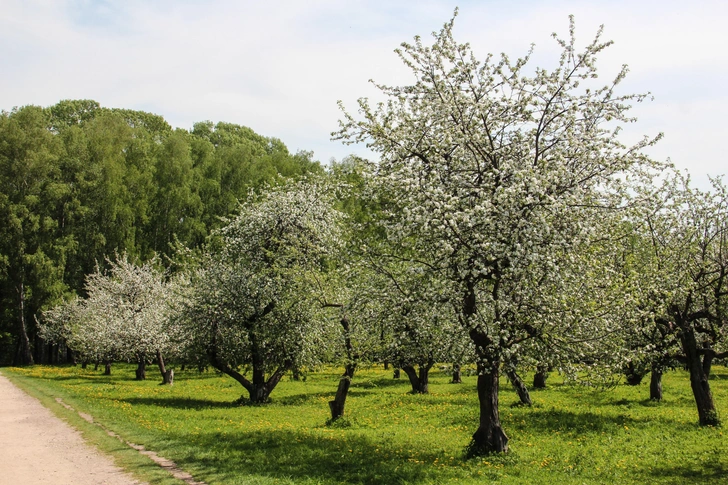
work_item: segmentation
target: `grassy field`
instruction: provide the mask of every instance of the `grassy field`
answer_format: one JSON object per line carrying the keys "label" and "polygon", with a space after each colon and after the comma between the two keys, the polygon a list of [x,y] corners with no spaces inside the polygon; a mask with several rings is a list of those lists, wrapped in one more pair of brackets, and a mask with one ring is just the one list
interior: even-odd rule
{"label": "grassy field", "polygon": [[[230,378],[213,373],[177,372],[174,387],[157,385],[156,374],[144,382],[133,381],[133,366],[115,365],[112,376],[74,367],[4,368],[2,373],[59,413],[56,396],[128,439],[160,453],[208,484],[438,484],[442,483],[565,484],[689,483],[728,484],[728,446],[723,428],[700,428],[686,372],[678,371],[666,374],[664,381],[665,400],[661,403],[649,402],[647,382],[637,387],[622,385],[607,391],[564,385],[556,374],[549,379],[547,390],[532,391],[533,408],[517,407],[515,394],[504,379],[501,386],[501,420],[511,441],[509,454],[465,461],[464,448],[477,425],[475,377],[465,377],[462,385],[449,384],[449,376],[433,371],[430,395],[411,395],[407,379],[393,380],[390,372],[378,368],[359,371],[351,388],[345,424],[327,427],[328,401],[334,396],[339,370],[310,373],[304,381],[283,380],[272,394],[272,403],[262,406],[234,405],[244,389]],[[728,422],[728,369],[716,365],[711,383],[719,411]],[[148,474],[151,483],[163,483],[162,479]]]}

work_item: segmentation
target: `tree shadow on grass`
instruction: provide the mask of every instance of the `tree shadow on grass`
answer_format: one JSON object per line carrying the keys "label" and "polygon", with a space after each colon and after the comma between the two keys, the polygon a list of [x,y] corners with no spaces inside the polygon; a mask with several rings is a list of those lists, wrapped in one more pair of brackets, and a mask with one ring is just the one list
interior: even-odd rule
{"label": "tree shadow on grass", "polygon": [[155,406],[163,408],[186,409],[200,410],[218,408],[234,408],[241,405],[229,401],[217,401],[202,399],[193,399],[182,397],[131,397],[120,400],[132,405]]}
{"label": "tree shadow on grass", "polygon": [[281,479],[289,479],[296,483],[300,480],[307,479],[324,484],[365,484],[378,485],[431,483],[435,476],[429,464],[433,462],[437,454],[417,451],[417,464],[406,451],[389,448],[386,444],[372,442],[361,436],[342,436],[336,433],[314,433],[277,430],[230,434],[212,433],[196,436],[193,445],[187,449],[184,456],[175,460],[185,468],[200,470],[196,476],[209,483],[213,483],[225,477],[240,476],[266,476]]}
{"label": "tree shadow on grass", "polygon": [[394,387],[409,387],[410,385],[408,380],[403,373],[404,378],[396,379],[383,377],[370,379],[364,378],[359,379],[355,376],[350,387],[354,388],[357,387],[366,389],[370,389]]}
{"label": "tree shadow on grass", "polygon": [[559,432],[571,435],[579,435],[587,433],[614,433],[620,431],[623,426],[633,424],[636,420],[629,416],[621,414],[617,415],[606,415],[589,412],[580,413],[558,410],[533,409],[528,415],[528,419],[524,422],[516,421],[512,423],[508,423],[508,427],[523,431],[537,429],[547,433]]}
{"label": "tree shadow on grass", "polygon": [[695,463],[675,466],[654,468],[650,471],[650,476],[662,483],[678,485],[689,483],[712,484],[718,484],[722,485],[728,482],[728,465],[720,462],[716,457],[707,462],[704,462],[699,465]]}

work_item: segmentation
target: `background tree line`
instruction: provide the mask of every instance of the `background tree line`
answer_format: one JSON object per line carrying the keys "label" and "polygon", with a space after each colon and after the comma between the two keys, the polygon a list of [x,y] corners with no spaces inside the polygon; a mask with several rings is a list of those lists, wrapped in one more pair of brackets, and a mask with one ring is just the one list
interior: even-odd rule
{"label": "background tree line", "polygon": [[143,262],[154,255],[169,256],[172,243],[195,249],[203,244],[210,232],[222,224],[221,218],[230,215],[251,190],[279,183],[279,177],[293,178],[324,171],[311,152],[290,153],[282,141],[258,135],[249,128],[229,123],[197,122],[191,130],[174,129],[160,116],[140,111],[105,108],[91,100],[64,100],[50,107],[25,106],[0,115],[0,364],[23,364],[58,361],[58,346],[49,346],[38,338],[35,316],[70,293],[84,294],[84,279],[114,253],[124,253]]}

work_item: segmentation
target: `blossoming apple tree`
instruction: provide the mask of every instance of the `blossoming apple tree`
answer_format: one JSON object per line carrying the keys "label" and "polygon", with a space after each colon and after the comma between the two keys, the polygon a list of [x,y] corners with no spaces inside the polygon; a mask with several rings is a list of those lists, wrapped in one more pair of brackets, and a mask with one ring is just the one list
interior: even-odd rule
{"label": "blossoming apple tree", "polygon": [[137,379],[146,379],[146,363],[151,360],[157,361],[164,383],[172,383],[172,374],[165,367],[163,354],[173,351],[173,328],[170,322],[170,291],[163,272],[156,267],[157,263],[154,259],[143,264],[136,264],[130,261],[126,255],[122,255],[113,260],[108,260],[109,270],[99,269],[86,277],[85,289],[88,297],[72,300],[44,313],[41,326],[43,337],[53,342],[63,338],[69,347],[79,354],[82,359],[108,363],[118,359],[131,360],[138,364]]}
{"label": "blossoming apple tree", "polygon": [[192,346],[206,356],[211,365],[239,382],[248,391],[250,403],[264,403],[287,370],[317,362],[329,344],[332,327],[319,302],[316,273],[323,270],[328,259],[340,244],[340,222],[343,215],[333,208],[331,195],[317,184],[301,182],[270,190],[259,197],[252,197],[243,204],[239,214],[218,232],[218,248],[213,248],[190,279],[191,283],[181,300],[180,316]]}
{"label": "blossoming apple tree", "polygon": [[375,85],[388,100],[373,106],[366,98],[358,101],[358,116],[345,111],[341,127],[333,136],[349,143],[364,142],[381,157],[376,175],[397,196],[385,222],[389,238],[411,259],[422,261],[447,282],[446,295],[458,322],[467,332],[477,353],[480,421],[470,449],[475,454],[506,451],[508,440],[498,417],[498,377],[503,361],[519,354],[519,346],[529,339],[569,341],[563,335],[562,316],[542,306],[549,301],[539,280],[559,281],[573,248],[590,241],[595,211],[616,207],[626,194],[621,185],[627,173],[635,176],[648,170],[652,163],[640,150],[656,140],[646,138],[630,147],[619,140],[620,125],[633,121],[627,115],[631,102],[641,102],[646,95],[619,95],[616,89],[627,73],[626,66],[606,85],[598,84],[596,58],[611,43],[600,41],[601,29],[592,43],[581,49],[576,49],[573,18],[567,40],[554,36],[563,50],[553,70],[537,68],[532,76],[525,72],[530,56],[512,61],[508,57],[477,59],[469,45],[455,42],[453,35],[454,18],[435,37],[431,46],[416,37],[413,44],[405,43],[396,52],[414,75],[414,84],[403,86]]}
{"label": "blossoming apple tree", "polygon": [[643,213],[642,236],[647,243],[645,248],[633,262],[643,320],[642,339],[652,336],[644,345],[646,355],[659,366],[669,359],[678,359],[686,364],[701,425],[718,425],[720,421],[708,380],[713,359],[728,357],[728,189],[719,178],[712,180],[712,191],[706,192],[690,187],[689,178],[677,172],[669,178]]}

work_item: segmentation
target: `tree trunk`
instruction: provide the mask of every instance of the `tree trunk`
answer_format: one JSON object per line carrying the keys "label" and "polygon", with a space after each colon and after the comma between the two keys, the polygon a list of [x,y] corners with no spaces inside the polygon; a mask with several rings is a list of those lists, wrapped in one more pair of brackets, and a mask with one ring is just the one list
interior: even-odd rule
{"label": "tree trunk", "polygon": [[703,372],[708,380],[710,377],[712,363],[715,357],[715,352],[710,348],[708,347],[704,349],[705,353],[704,353],[702,362]]}
{"label": "tree trunk", "polygon": [[384,370],[388,370],[389,368],[389,363],[388,361],[384,361],[383,366],[384,364]]}
{"label": "tree trunk", "polygon": [[661,382],[663,372],[655,367],[654,366],[651,372],[650,389],[650,399],[658,402],[662,400],[662,380]]}
{"label": "tree trunk", "polygon": [[260,404],[268,402],[270,394],[291,366],[287,364],[280,367],[271,375],[267,381],[265,379],[265,373],[259,368],[253,368],[253,383],[244,376],[224,363],[213,360],[211,363],[215,368],[233,378],[243,386],[249,392],[249,401],[254,404]]}
{"label": "tree trunk", "polygon": [[82,364],[82,369],[87,369],[88,363],[87,361],[83,361]]}
{"label": "tree trunk", "polygon": [[[292,362],[286,362],[282,365],[266,380],[265,375],[266,367],[264,358],[261,353],[255,333],[251,331],[247,332],[251,345],[253,378],[252,382],[243,375],[218,358],[217,354],[216,335],[216,328],[212,332],[213,337],[208,352],[208,357],[213,367],[231,377],[241,384],[248,392],[250,402],[254,404],[261,404],[267,402],[270,394],[283,376],[292,366]],[[272,304],[268,306],[272,309]]]}
{"label": "tree trunk", "polygon": [[459,364],[453,364],[453,371],[451,383],[457,384],[462,382],[461,372],[461,368]]}
{"label": "tree trunk", "polygon": [[144,356],[138,358],[138,366],[136,370],[136,380],[146,380],[146,360]]}
{"label": "tree trunk", "polygon": [[334,400],[329,401],[329,405],[331,413],[331,420],[332,422],[338,419],[344,415],[344,409],[349,390],[356,368],[356,364],[350,364],[346,366],[345,371],[340,380]]}
{"label": "tree trunk", "polygon": [[172,385],[173,383],[174,374],[172,369],[167,370],[165,366],[164,360],[161,351],[158,349],[156,353],[157,355],[157,361],[158,365],[162,378],[162,384],[165,385],[167,384]]}
{"label": "tree trunk", "polygon": [[[491,355],[487,349],[493,345],[493,341],[485,334],[474,328],[470,328],[469,333],[470,339],[474,343],[478,362],[478,374],[477,387],[479,403],[479,427],[473,435],[468,451],[468,456],[480,456],[493,453],[507,452],[508,448],[508,438],[502,428],[499,417],[498,404],[499,377],[500,361],[495,355]],[[467,291],[464,296],[462,314],[464,319],[462,323],[468,326],[470,319],[477,315],[477,302],[474,282],[467,280]],[[498,280],[496,279],[493,290],[494,299],[497,300]],[[501,317],[496,313],[495,318]]]}
{"label": "tree trunk", "polygon": [[251,346],[253,379],[248,388],[247,386],[251,403],[259,404],[268,402],[270,394],[275,387],[286,372],[292,367],[292,363],[288,362],[284,365],[280,367],[266,380],[266,365],[257,341],[256,335],[252,331],[249,335]]}
{"label": "tree trunk", "polygon": [[25,314],[26,311],[25,307],[26,295],[22,278],[17,288],[18,296],[18,317],[17,324],[18,338],[15,356],[13,362],[14,366],[34,365],[34,361],[28,336]]}
{"label": "tree trunk", "polygon": [[393,379],[400,379],[401,374],[399,368],[395,368],[393,372]]}
{"label": "tree trunk", "polygon": [[528,389],[523,381],[514,369],[506,370],[506,373],[511,383],[516,391],[521,403],[528,406],[532,406],[532,403]]}
{"label": "tree trunk", "polygon": [[694,330],[689,324],[681,326],[680,337],[683,349],[687,360],[687,364],[690,375],[691,386],[698,411],[700,425],[709,425],[716,426],[720,423],[707,376],[704,372],[702,363],[698,349]]}
{"label": "tree trunk", "polygon": [[404,365],[406,366],[402,366],[402,369],[408,377],[410,382],[413,394],[418,393],[419,383],[419,379],[416,371],[413,366],[408,365]]}
{"label": "tree trunk", "polygon": [[355,350],[351,340],[351,332],[349,320],[345,313],[341,315],[340,322],[344,335],[344,344],[348,362],[345,368],[344,375],[341,377],[334,400],[329,401],[329,405],[331,413],[331,423],[344,416],[344,408],[349,389],[356,370],[359,357]]}
{"label": "tree trunk", "polygon": [[479,364],[479,374],[477,384],[480,412],[479,427],[472,437],[472,441],[468,454],[472,456],[479,456],[494,453],[506,452],[508,448],[508,439],[501,426],[498,408],[498,393],[499,363],[495,362],[486,367]]}
{"label": "tree trunk", "polygon": [[253,363],[253,374],[252,387],[249,391],[249,395],[251,403],[264,403],[268,401],[269,396],[265,384],[266,381],[265,376],[265,370],[260,362],[256,362],[256,358],[254,356]]}
{"label": "tree trunk", "polygon": [[534,375],[533,388],[538,389],[546,389],[546,380],[548,377],[548,368],[544,366],[538,366],[537,371]]}
{"label": "tree trunk", "polygon": [[111,363],[108,361],[106,361],[105,364],[105,368],[104,375],[111,375]]}
{"label": "tree trunk", "polygon": [[409,365],[403,366],[402,368],[408,376],[412,389],[412,394],[427,394],[429,390],[429,371],[432,366],[432,363],[427,363],[418,365],[419,371],[419,375],[414,367]]}

